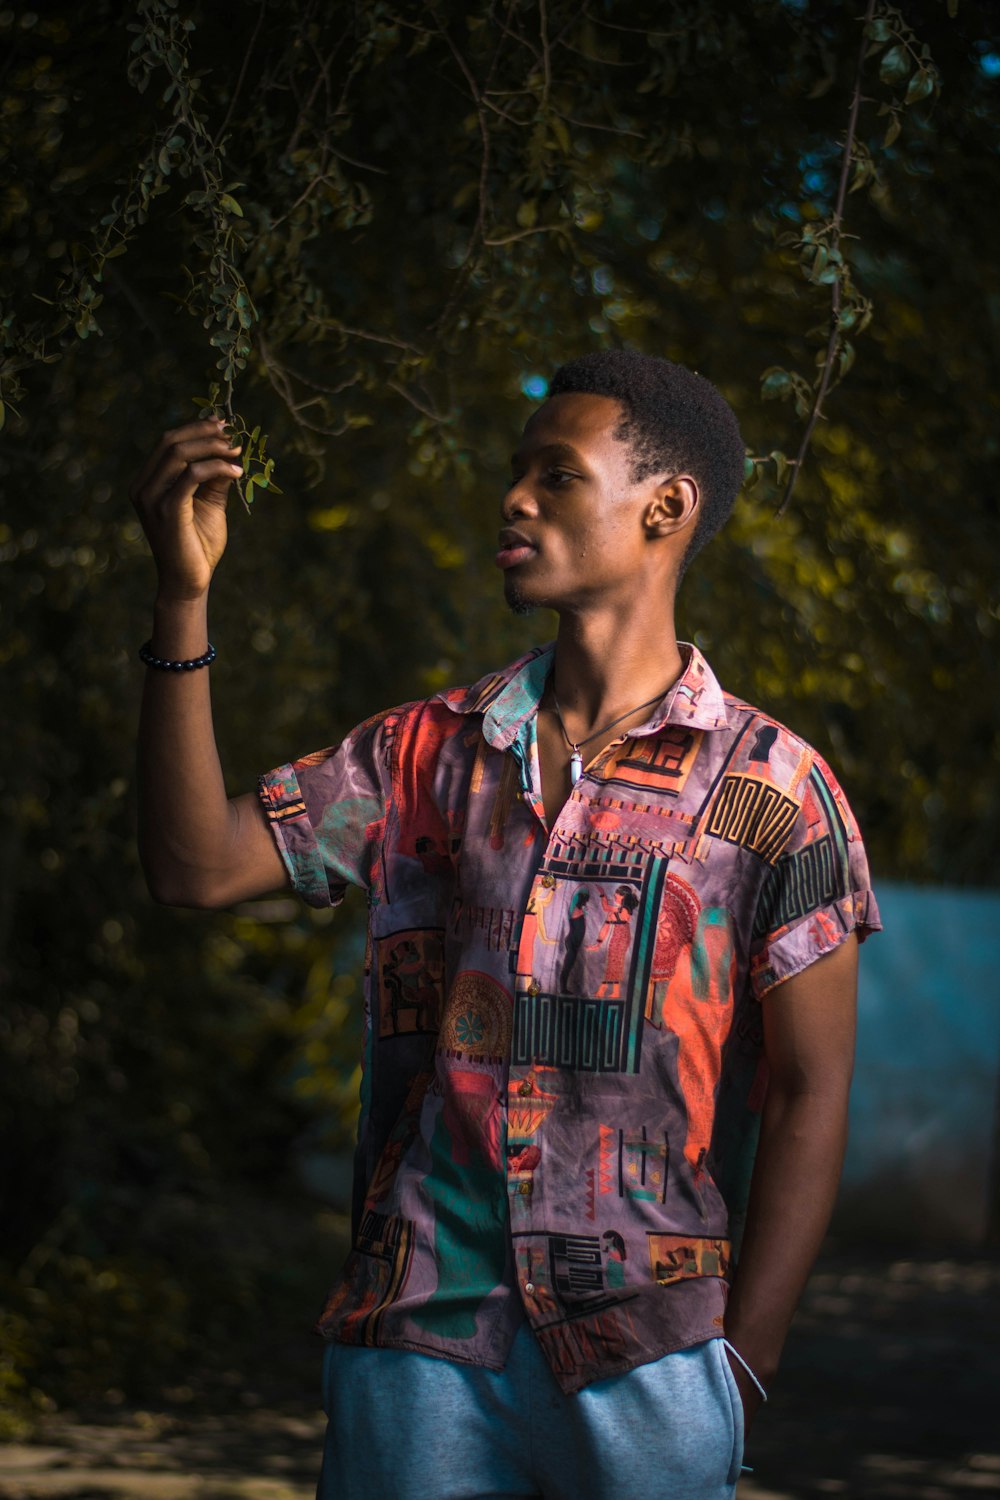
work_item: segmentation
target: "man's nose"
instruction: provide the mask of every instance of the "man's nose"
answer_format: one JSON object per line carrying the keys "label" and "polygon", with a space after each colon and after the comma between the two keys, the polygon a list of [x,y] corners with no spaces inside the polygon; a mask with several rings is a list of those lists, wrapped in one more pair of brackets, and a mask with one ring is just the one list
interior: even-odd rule
{"label": "man's nose", "polygon": [[512,482],[503,498],[501,505],[501,517],[506,522],[510,522],[518,517],[538,515],[538,506],[526,477]]}

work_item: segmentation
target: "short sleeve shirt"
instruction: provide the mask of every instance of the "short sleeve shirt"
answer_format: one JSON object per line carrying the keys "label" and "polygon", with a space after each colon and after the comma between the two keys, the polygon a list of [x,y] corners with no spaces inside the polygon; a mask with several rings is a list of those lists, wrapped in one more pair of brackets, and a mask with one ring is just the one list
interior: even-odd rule
{"label": "short sleeve shirt", "polygon": [[859,831],[842,791],[818,753],[779,723],[723,691],[698,649],[683,645],[684,672],[644,724],[615,741],[590,762],[550,829],[541,799],[535,718],[553,658],[550,644],[477,683],[379,713],[335,745],[262,775],[261,802],[294,886],[312,906],[337,905],[348,882],[368,891],[363,1087],[354,1188],[352,1248],[317,1325],[325,1336],[348,1343],[403,1348],[499,1370],[519,1325],[527,1319],[557,1380],[566,1392],[719,1334],[745,1209],[766,1082],[760,998],[856,932],[860,939],[881,926]]}

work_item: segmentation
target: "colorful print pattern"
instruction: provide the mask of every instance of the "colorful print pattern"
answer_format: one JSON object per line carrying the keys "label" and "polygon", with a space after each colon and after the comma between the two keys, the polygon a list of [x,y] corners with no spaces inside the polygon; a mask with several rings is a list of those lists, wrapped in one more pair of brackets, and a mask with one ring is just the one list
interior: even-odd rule
{"label": "colorful print pattern", "polygon": [[407,1348],[498,1369],[524,1316],[566,1392],[719,1333],[738,1243],[766,1085],[759,999],[856,931],[861,938],[880,925],[859,833],[840,788],[817,753],[779,724],[722,691],[700,652],[685,646],[685,672],[645,724],[613,744],[588,767],[550,830],[541,801],[535,713],[552,662],[549,645],[476,684],[378,714],[336,745],[261,776],[261,802],[296,889],[313,906],[337,905],[349,881],[367,889],[370,901],[363,1108],[359,1129],[352,1251],[322,1314],[319,1330],[342,1341]]}

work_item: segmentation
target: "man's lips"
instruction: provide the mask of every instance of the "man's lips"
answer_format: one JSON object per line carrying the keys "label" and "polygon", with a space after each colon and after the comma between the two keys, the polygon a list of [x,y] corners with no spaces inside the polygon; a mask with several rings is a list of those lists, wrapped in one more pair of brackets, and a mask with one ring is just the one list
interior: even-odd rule
{"label": "man's lips", "polygon": [[497,566],[503,569],[513,567],[526,561],[536,553],[536,548],[527,544],[509,544],[501,548],[496,554],[495,561]]}
{"label": "man's lips", "polygon": [[537,553],[537,547],[521,534],[513,531],[500,533],[500,548],[495,557],[496,566],[505,569],[521,564]]}

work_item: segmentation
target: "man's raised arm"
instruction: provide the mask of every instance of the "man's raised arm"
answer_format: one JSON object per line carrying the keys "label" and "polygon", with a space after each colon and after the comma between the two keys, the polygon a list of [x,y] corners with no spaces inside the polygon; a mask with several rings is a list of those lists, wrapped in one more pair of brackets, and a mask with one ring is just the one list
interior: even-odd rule
{"label": "man's raised arm", "polygon": [[[160,903],[192,907],[223,907],[291,884],[254,792],[228,799],[214,734],[208,668],[174,671],[149,667],[146,672],[138,735],[138,837],[140,858],[152,896]],[[192,660],[208,649],[207,605],[210,582],[227,543],[226,502],[230,486],[240,469],[238,449],[232,448],[220,422],[200,420],[166,433],[129,492],[152,550],[158,576],[151,649],[160,660]]]}

